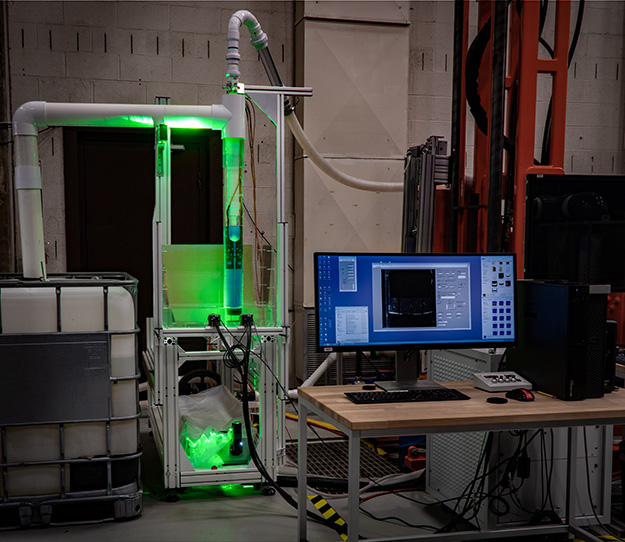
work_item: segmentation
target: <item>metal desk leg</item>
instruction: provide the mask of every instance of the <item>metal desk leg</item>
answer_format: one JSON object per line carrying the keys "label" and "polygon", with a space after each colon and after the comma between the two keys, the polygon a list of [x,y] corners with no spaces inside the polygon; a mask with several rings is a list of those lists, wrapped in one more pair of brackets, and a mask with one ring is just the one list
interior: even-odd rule
{"label": "metal desk leg", "polygon": [[[601,539],[595,536],[591,533],[580,526],[576,516],[576,506],[577,502],[575,493],[577,486],[577,470],[578,466],[577,451],[577,446],[579,439],[580,430],[585,431],[585,427],[568,427],[568,459],[567,496],[566,521],[570,531],[575,535],[588,542],[601,542]],[[584,456],[583,461],[587,462],[588,458]],[[583,465],[584,472],[588,465]]]}
{"label": "metal desk leg", "polygon": [[297,490],[298,500],[298,509],[297,520],[299,539],[302,542],[306,541],[306,533],[307,487],[307,420],[308,410],[300,400],[299,405],[298,432],[298,486]]}
{"label": "metal desk leg", "polygon": [[360,460],[360,431],[349,432],[348,471],[348,542],[357,542],[359,531],[359,504]]}

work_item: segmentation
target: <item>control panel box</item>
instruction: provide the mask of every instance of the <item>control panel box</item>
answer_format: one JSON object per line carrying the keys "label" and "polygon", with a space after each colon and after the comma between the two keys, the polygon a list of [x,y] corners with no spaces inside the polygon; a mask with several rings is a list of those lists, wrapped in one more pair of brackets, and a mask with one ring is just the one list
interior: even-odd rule
{"label": "control panel box", "polygon": [[532,390],[531,383],[516,373],[511,371],[505,371],[503,372],[481,372],[473,374],[473,384],[476,388],[491,392],[503,392],[521,388]]}

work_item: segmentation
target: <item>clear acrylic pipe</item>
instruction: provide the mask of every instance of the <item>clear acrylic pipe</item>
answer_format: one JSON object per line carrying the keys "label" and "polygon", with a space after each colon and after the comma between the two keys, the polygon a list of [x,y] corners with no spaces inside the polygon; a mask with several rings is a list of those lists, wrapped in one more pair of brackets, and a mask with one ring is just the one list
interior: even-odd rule
{"label": "clear acrylic pipe", "polygon": [[224,300],[227,322],[233,322],[238,321],[242,313],[243,297],[243,271],[242,202],[244,154],[244,138],[238,138],[228,137],[223,139],[224,193]]}

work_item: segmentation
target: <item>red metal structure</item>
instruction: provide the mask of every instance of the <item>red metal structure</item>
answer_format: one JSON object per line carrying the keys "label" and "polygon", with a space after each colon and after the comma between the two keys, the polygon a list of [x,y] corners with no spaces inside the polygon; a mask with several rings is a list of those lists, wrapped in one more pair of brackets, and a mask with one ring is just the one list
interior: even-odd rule
{"label": "red metal structure", "polygon": [[[553,58],[540,58],[539,53],[541,22],[541,2],[534,0],[515,2],[480,0],[478,8],[478,35],[469,48],[468,39],[469,0],[456,0],[456,45],[456,59],[460,61],[454,74],[459,104],[454,103],[453,120],[460,126],[452,129],[452,152],[455,159],[452,175],[452,206],[457,212],[452,224],[450,250],[458,252],[496,250],[517,252],[517,277],[523,277],[525,209],[525,177],[531,173],[540,174],[563,173],[567,82],[571,4],[568,0],[556,1]],[[536,111],[538,74],[552,74],[551,128],[549,133],[548,160],[540,165],[535,157]],[[465,175],[467,76],[474,68],[476,54],[480,57],[476,88],[479,96],[470,95],[471,109],[476,119],[473,178],[468,180]],[[496,55],[505,57],[507,67],[501,90],[496,86],[503,60]],[[495,37],[504,24],[507,29],[507,52],[504,39]],[[499,108],[505,108],[506,121],[494,123]],[[484,41],[482,48],[474,44]],[[497,137],[504,144],[497,145]]]}
{"label": "red metal structure", "polygon": [[[507,88],[511,88],[518,81],[519,94],[516,133],[510,135],[514,137],[515,145],[514,178],[515,184],[512,245],[508,248],[517,253],[517,276],[523,277],[524,234],[525,230],[525,178],[529,173],[542,174],[564,173],[565,130],[570,18],[570,1],[561,0],[556,3],[554,59],[538,58],[540,3],[532,0],[523,2],[520,15],[515,9],[511,9],[510,42],[512,47],[513,36],[516,36],[514,51],[516,55],[510,54],[510,68],[506,83]],[[534,148],[536,120],[536,100],[538,73],[550,73],[553,78],[552,87],[551,126],[548,164],[534,165]]]}

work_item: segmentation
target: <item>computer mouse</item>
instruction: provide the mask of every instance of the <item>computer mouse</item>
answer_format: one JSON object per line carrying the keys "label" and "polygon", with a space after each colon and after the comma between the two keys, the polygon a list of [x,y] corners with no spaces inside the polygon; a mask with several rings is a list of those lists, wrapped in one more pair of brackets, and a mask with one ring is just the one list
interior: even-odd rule
{"label": "computer mouse", "polygon": [[521,401],[531,401],[535,398],[533,393],[529,390],[522,388],[511,390],[506,393],[507,398],[516,400]]}

